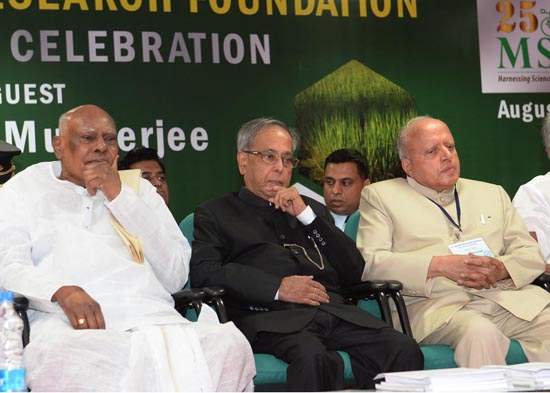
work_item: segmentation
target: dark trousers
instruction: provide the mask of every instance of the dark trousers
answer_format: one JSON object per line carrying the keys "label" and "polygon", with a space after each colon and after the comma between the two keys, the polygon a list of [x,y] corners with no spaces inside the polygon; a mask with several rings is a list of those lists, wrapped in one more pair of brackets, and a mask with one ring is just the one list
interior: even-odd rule
{"label": "dark trousers", "polygon": [[374,329],[357,326],[319,309],[315,317],[303,330],[293,333],[260,332],[252,346],[254,353],[267,353],[272,354],[288,363],[286,387],[288,391],[315,391],[340,390],[344,388],[344,366],[342,358],[336,351],[343,351],[349,354],[353,372],[357,383],[361,388],[374,389],[373,377],[380,372],[415,370],[423,369],[423,356],[416,342],[409,337],[389,327]]}

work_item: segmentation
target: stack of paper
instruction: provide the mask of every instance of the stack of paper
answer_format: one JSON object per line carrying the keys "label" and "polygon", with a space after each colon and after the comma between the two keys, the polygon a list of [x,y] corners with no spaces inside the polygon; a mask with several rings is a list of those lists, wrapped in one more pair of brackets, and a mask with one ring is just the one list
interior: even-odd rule
{"label": "stack of paper", "polygon": [[454,368],[450,369],[428,370],[419,371],[398,372],[378,374],[374,380],[383,378],[386,380],[376,384],[377,391],[410,392],[423,392],[430,391],[434,392],[483,391],[510,391],[512,387],[505,377],[505,371],[499,368],[484,368],[480,369],[462,368]]}
{"label": "stack of paper", "polygon": [[515,390],[534,390],[538,391],[543,390],[550,390],[550,363],[535,362],[504,366],[487,366],[482,369],[500,370],[504,371],[507,379]]}

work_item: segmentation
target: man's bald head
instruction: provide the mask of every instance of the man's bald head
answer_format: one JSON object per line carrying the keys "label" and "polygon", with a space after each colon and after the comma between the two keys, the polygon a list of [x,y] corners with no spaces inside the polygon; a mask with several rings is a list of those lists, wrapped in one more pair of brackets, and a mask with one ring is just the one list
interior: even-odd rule
{"label": "man's bald head", "polygon": [[118,155],[117,134],[116,128],[113,118],[104,110],[96,105],[89,104],[79,106],[68,111],[59,118],[59,136],[54,137],[53,143],[56,156],[61,162],[62,166],[61,179],[67,180],[81,186],[85,186],[83,172],[85,166],[94,163],[106,163],[110,165],[116,165]]}

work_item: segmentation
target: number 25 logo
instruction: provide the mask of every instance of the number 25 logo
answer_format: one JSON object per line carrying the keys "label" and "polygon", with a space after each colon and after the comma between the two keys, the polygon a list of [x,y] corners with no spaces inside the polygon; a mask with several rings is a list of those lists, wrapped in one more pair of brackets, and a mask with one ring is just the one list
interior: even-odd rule
{"label": "number 25 logo", "polygon": [[[538,19],[536,15],[531,12],[536,4],[536,1],[519,1],[520,7],[519,16],[520,20],[519,27],[524,33],[532,33],[538,28]],[[514,31],[516,27],[516,22],[513,20],[515,11],[514,4],[508,0],[499,0],[496,5],[496,10],[503,15],[497,28],[497,31],[502,32],[510,33]]]}

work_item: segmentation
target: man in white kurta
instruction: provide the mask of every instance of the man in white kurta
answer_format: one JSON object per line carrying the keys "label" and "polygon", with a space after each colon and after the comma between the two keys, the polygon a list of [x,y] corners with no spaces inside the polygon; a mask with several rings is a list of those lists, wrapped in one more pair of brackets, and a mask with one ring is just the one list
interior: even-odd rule
{"label": "man in white kurta", "polygon": [[520,186],[513,200],[513,204],[523,219],[529,231],[537,240],[547,263],[550,264],[550,172],[546,174],[537,176],[524,185]]}
{"label": "man in white kurta", "polygon": [[[530,233],[538,242],[547,264],[545,272],[550,273],[550,171],[544,175],[537,176],[524,185],[520,186],[513,200],[513,204],[523,219]],[[550,158],[550,113],[544,119],[541,131],[547,154]]]}
{"label": "man in white kurta", "polygon": [[544,261],[536,242],[530,236],[504,190],[497,185],[460,178],[460,165],[453,138],[446,124],[430,117],[420,117],[409,122],[399,134],[399,154],[408,179],[394,179],[373,184],[363,189],[360,207],[361,216],[358,231],[357,244],[366,261],[364,279],[396,279],[403,282],[403,291],[414,335],[420,344],[446,344],[455,348],[455,361],[461,367],[478,367],[489,364],[504,364],[511,337],[519,341],[529,361],[550,361],[550,295],[541,288],[529,284],[544,271]]}
{"label": "man in white kurta", "polygon": [[[119,391],[124,390],[155,391],[240,391],[252,388],[252,378],[255,373],[251,350],[244,336],[231,324],[222,325],[214,322],[189,322],[176,312],[170,294],[182,288],[188,277],[190,248],[162,199],[147,181],[139,179],[139,193],[122,184],[116,170],[117,147],[115,123],[105,111],[93,105],[85,105],[68,112],[60,118],[60,136],[54,140],[55,152],[60,161],[42,163],[29,167],[10,180],[0,191],[0,286],[26,296],[30,303],[31,341],[24,351],[29,387],[35,391]],[[140,237],[144,256],[143,261],[130,253],[128,247],[114,228],[110,213],[127,232]]]}

